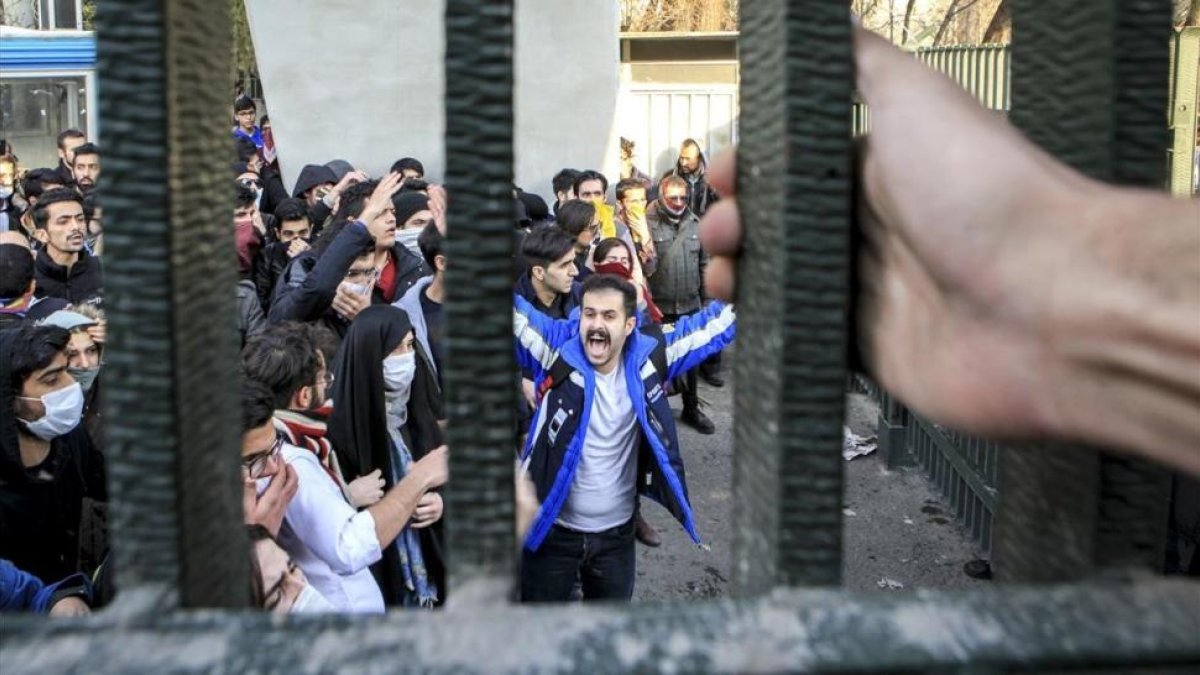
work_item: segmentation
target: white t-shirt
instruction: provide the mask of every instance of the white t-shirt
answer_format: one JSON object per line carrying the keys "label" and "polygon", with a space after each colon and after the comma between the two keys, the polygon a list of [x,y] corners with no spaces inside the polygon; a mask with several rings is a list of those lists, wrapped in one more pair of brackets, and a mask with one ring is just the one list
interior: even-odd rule
{"label": "white t-shirt", "polygon": [[607,375],[595,373],[596,382],[590,417],[585,434],[582,456],[571,489],[557,522],[561,525],[577,531],[598,532],[622,525],[632,519],[636,493],[636,464],[634,452],[637,445],[639,429],[624,374],[623,364],[619,363],[617,368]]}
{"label": "white t-shirt", "polygon": [[[337,611],[380,613],[385,611],[383,596],[368,566],[380,560],[382,555],[372,515],[367,511],[358,511],[347,502],[340,488],[323,468],[315,454],[308,450],[285,444],[282,450],[283,460],[296,471],[299,483],[297,491],[287,508],[278,541],[304,573],[308,581]],[[260,492],[265,486],[265,481],[259,481]]]}

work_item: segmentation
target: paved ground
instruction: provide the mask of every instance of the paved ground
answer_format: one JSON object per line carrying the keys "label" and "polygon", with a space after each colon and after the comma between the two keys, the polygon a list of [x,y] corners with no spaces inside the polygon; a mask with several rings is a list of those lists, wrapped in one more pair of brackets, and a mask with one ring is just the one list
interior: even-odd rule
{"label": "paved ground", "polygon": [[[938,587],[959,588],[981,583],[962,573],[963,563],[979,556],[918,470],[887,471],[875,453],[846,463],[844,586],[853,590],[878,590],[881,584],[891,591]],[[720,390],[701,384],[701,397],[708,402],[707,413],[717,426],[717,433],[706,437],[681,424],[678,428],[699,532],[711,550],[697,548],[669,514],[652,501],[642,503],[646,518],[661,531],[664,542],[657,550],[638,545],[638,574],[634,600],[647,601],[720,597],[729,594],[732,490],[732,376],[727,362],[728,385]],[[850,426],[857,434],[872,433],[878,413],[870,399],[856,394],[848,398]],[[679,398],[671,399],[678,416]]]}

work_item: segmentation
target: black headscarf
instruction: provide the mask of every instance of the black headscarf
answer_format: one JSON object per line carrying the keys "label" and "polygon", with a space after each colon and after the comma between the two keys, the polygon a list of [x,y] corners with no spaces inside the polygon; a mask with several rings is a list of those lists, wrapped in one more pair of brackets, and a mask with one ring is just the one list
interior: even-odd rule
{"label": "black headscarf", "polygon": [[[392,488],[392,441],[388,432],[382,362],[397,347],[412,328],[406,313],[390,305],[373,305],[360,312],[351,324],[334,360],[333,411],[328,421],[326,434],[338,456],[343,476],[347,482],[380,468],[388,490]],[[436,421],[442,414],[436,403],[436,380],[418,343],[413,342],[417,351],[417,369],[410,395],[408,420],[402,433],[414,459],[419,459],[429,450],[443,443]],[[388,605],[399,605],[406,594],[396,547],[389,545],[383,549],[381,561],[371,568]],[[428,573],[445,595],[445,570],[441,547],[442,531],[441,521],[419,531]]]}
{"label": "black headscarf", "polygon": [[340,346],[334,362],[333,411],[327,424],[327,435],[337,453],[342,471],[347,482],[381,468],[384,479],[389,482],[392,474],[391,441],[387,427],[382,362],[413,328],[405,311],[389,305],[372,305],[358,314],[351,324]]}

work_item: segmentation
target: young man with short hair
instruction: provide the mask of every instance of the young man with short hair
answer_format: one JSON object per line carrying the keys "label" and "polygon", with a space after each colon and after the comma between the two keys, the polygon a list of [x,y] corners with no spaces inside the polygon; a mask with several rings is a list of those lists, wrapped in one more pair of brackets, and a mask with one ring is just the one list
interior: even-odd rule
{"label": "young man with short hair", "polygon": [[60,579],[80,571],[90,574],[95,570],[79,568],[80,536],[84,500],[107,501],[104,461],[81,422],[84,399],[83,390],[68,372],[68,332],[60,327],[25,324],[0,332],[0,485],[0,556],[41,579]]}
{"label": "young man with short hair", "polygon": [[[289,443],[276,427],[274,408],[280,404],[300,406],[320,396],[325,385],[319,369],[319,353],[311,340],[291,339],[276,330],[265,342],[252,342],[243,361],[248,369],[271,379],[273,387],[251,380],[251,387],[261,388],[255,421],[247,424],[243,437],[242,459],[246,478],[257,479],[266,475],[261,467],[294,470],[299,487],[288,503],[278,539],[317,591],[339,611],[381,613],[385,610],[383,594],[369,569],[409,523],[426,492],[444,484],[448,477],[447,450],[443,445],[412,464],[403,479],[386,493],[382,493],[383,480],[376,471],[361,482],[365,497],[354,505],[316,453]],[[293,369],[297,362],[307,367]]]}
{"label": "young man with short hair", "polygon": [[277,281],[284,271],[290,261],[311,248],[312,226],[308,216],[308,210],[303,200],[294,198],[287,198],[280,203],[274,212],[275,222],[274,241],[263,247],[255,259],[253,267],[253,278],[260,302],[265,312],[269,312],[273,292]]}
{"label": "young man with short hair", "polygon": [[233,128],[232,133],[235,139],[242,138],[254,143],[255,147],[261,149],[263,145],[263,137],[260,128],[255,124],[256,116],[256,103],[249,97],[244,95],[237,98],[234,103],[234,116],[236,124]]}
{"label": "young man with short hair", "polygon": [[84,247],[87,227],[80,196],[73,190],[61,188],[43,193],[33,211],[35,235],[42,245],[35,260],[36,296],[40,298],[51,297],[60,298],[72,304],[102,304],[101,294],[103,277],[100,259],[89,254]]}
{"label": "young man with short hair", "polygon": [[[577,581],[581,582],[584,600],[631,599],[635,576],[635,499],[641,493],[659,502],[678,519],[694,541],[699,542],[688,497],[675,424],[665,391],[666,382],[697,366],[705,357],[725,347],[734,338],[735,322],[732,307],[717,303],[677,322],[661,341],[637,329],[637,292],[630,283],[614,275],[593,274],[583,284],[580,312],[567,320],[551,320],[519,296],[514,299],[514,334],[520,365],[533,367],[540,397],[523,452],[522,465],[534,482],[542,506],[524,541],[521,576],[521,598],[527,602],[568,601]],[[659,364],[652,355],[666,351]]]}
{"label": "young man with short hair", "polygon": [[70,128],[59,133],[56,140],[59,162],[54,171],[58,179],[59,184],[63,186],[70,186],[74,184],[73,172],[72,168],[74,163],[76,149],[87,142],[85,134],[78,129]]}
{"label": "young man with short hair", "polygon": [[72,165],[72,173],[74,184],[81,193],[88,193],[95,189],[99,183],[101,172],[100,150],[95,143],[85,143],[74,149],[74,161]]}
{"label": "young man with short hair", "polygon": [[552,178],[552,188],[554,192],[556,200],[552,209],[552,214],[557,215],[559,209],[562,205],[571,200],[576,198],[574,187],[575,180],[579,176],[581,172],[577,170],[569,168],[563,168]]}
{"label": "young man with short hair", "polygon": [[380,181],[361,182],[350,186],[342,196],[335,230],[325,233],[322,244],[292,260],[277,286],[269,316],[270,321],[321,321],[340,337],[344,336],[350,322],[363,309],[372,304],[392,303],[403,295],[418,280],[429,273],[423,260],[396,241],[396,218],[392,198],[401,180],[399,174],[391,174]]}

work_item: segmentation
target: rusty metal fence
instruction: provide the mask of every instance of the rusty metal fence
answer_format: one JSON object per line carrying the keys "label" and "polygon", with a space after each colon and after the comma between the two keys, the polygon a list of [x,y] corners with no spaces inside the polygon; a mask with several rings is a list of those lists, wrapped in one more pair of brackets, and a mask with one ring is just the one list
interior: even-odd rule
{"label": "rusty metal fence", "polygon": [[[452,672],[950,672],[1189,670],[1200,660],[1200,634],[1194,628],[1200,585],[1150,577],[1155,515],[1142,506],[1163,499],[1152,471],[1087,453],[1071,456],[1074,475],[1089,477],[1067,492],[1059,489],[1058,451],[1002,459],[998,480],[1015,479],[1003,492],[995,539],[1006,584],[964,592],[853,594],[838,590],[842,565],[842,434],[850,296],[852,196],[850,20],[846,3],[806,0],[742,2],[742,142],[738,162],[748,239],[739,310],[734,497],[737,536],[732,554],[737,598],[685,605],[512,606],[515,564],[509,412],[514,409],[508,273],[494,262],[511,254],[511,213],[513,0],[446,0],[447,139],[451,281],[470,279],[475,293],[449,298],[448,394],[453,450],[447,509],[451,599],[443,612],[394,612],[384,616],[273,616],[246,610],[248,582],[237,464],[237,393],[229,207],[212,200],[228,177],[228,3],[191,0],[107,0],[97,6],[111,258],[105,261],[110,313],[108,441],[113,542],[120,590],[114,605],[88,618],[62,621],[11,615],[0,616],[0,659],[5,673],[433,671]],[[1165,88],[1168,0],[1014,0],[1013,104],[1025,132],[1064,159],[1111,180],[1145,183],[1163,168],[1151,107],[1161,117]],[[1076,125],[1064,131],[1042,91],[1067,101]],[[1148,134],[1149,143],[1124,144],[1127,134]]]}

